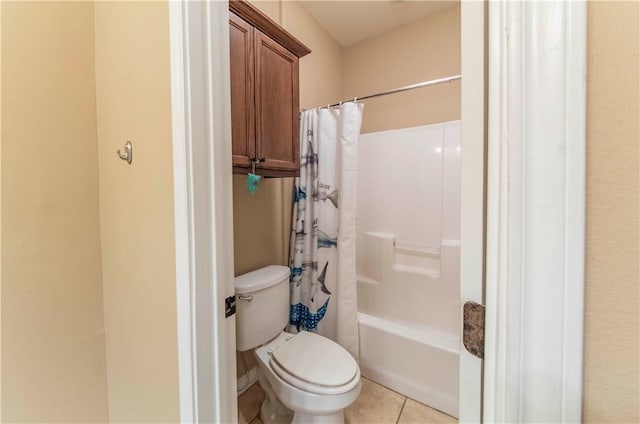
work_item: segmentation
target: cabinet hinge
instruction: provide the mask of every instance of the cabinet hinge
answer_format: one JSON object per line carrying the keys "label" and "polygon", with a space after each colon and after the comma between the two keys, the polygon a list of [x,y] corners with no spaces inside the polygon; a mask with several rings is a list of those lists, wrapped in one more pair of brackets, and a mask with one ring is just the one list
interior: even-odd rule
{"label": "cabinet hinge", "polygon": [[236,296],[234,295],[226,298],[225,299],[225,305],[224,303],[225,311],[225,318],[227,318],[236,313]]}
{"label": "cabinet hinge", "polygon": [[484,358],[485,323],[485,306],[474,302],[465,302],[463,309],[463,343],[466,349],[473,355],[481,359]]}

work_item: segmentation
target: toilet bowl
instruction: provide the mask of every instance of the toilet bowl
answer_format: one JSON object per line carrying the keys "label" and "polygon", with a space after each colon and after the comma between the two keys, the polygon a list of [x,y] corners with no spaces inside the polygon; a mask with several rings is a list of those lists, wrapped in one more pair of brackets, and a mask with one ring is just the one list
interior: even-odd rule
{"label": "toilet bowl", "polygon": [[[357,399],[361,388],[359,367],[351,355],[339,345],[324,337],[313,333],[305,332],[294,334],[283,332],[275,340],[256,350],[260,373],[265,377],[261,382],[265,391],[273,391],[282,404],[293,413],[291,419],[293,423],[342,423],[344,419],[343,410]],[[261,418],[265,424],[274,424],[288,420],[264,407],[261,411]],[[282,410],[275,401],[274,409]],[[269,387],[264,387],[265,380]]]}
{"label": "toilet bowl", "polygon": [[340,424],[344,422],[344,409],[356,400],[360,392],[360,370],[354,358],[338,344],[320,335],[304,331],[294,334],[283,331],[288,321],[289,300],[288,295],[289,268],[282,266],[269,266],[238,277],[235,281],[238,300],[237,323],[237,348],[241,351],[257,348],[255,352],[259,364],[258,380],[265,393],[265,399],[261,408],[261,419],[266,424],[307,423],[323,423]]}

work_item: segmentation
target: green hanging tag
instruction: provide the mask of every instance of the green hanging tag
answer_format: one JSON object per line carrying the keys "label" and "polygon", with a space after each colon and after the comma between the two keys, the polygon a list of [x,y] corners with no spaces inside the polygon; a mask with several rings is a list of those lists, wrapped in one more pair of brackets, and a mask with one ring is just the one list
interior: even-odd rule
{"label": "green hanging tag", "polygon": [[249,193],[254,194],[257,192],[259,183],[262,177],[253,173],[248,173],[247,179],[246,182],[246,186]]}

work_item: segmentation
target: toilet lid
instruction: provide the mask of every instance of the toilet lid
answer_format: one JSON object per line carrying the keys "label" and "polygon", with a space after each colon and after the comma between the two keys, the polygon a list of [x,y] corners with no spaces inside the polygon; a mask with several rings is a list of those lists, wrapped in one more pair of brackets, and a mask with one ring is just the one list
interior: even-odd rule
{"label": "toilet lid", "polygon": [[[351,386],[358,383],[354,379],[359,376],[359,368],[354,358],[343,348],[338,344],[322,336],[304,331],[299,333],[273,351],[271,361],[274,369],[281,378],[299,387],[301,382],[305,383],[305,388],[315,392],[323,392],[323,387],[337,389],[343,386]],[[309,385],[316,386],[314,391]]]}

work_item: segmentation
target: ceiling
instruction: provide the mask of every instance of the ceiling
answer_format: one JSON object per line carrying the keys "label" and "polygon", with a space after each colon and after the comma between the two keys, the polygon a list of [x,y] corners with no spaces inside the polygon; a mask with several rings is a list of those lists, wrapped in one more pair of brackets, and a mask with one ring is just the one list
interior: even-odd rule
{"label": "ceiling", "polygon": [[448,7],[459,3],[459,0],[447,1],[432,1],[378,0],[298,0],[301,5],[341,46],[345,47],[376,35],[383,33],[419,19],[438,12]]}

